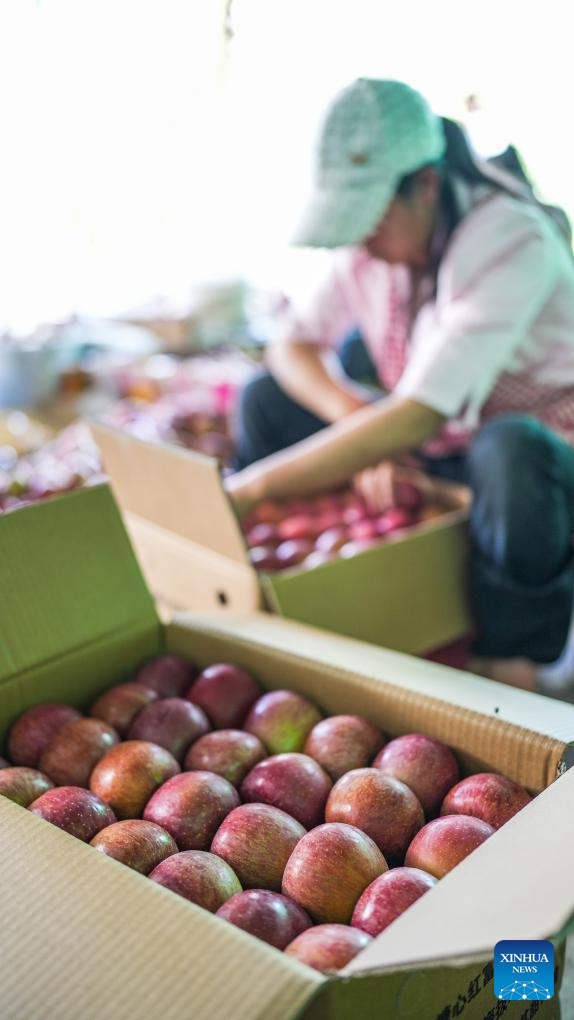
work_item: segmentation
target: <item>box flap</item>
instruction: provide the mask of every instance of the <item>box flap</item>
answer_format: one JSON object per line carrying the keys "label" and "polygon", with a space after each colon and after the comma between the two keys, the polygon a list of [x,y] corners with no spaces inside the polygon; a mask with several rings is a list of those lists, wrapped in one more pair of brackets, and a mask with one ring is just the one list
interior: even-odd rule
{"label": "box flap", "polygon": [[291,1020],[324,983],[325,978],[195,906],[8,801],[0,797],[0,824],[3,850],[0,860],[0,898],[3,920],[0,926],[0,962],[1,1014],[3,1018],[77,1020],[160,1018],[164,1020],[265,1020]]}
{"label": "box flap", "polygon": [[352,975],[380,969],[392,969],[408,960],[410,966],[428,962],[491,956],[498,940],[540,939],[551,938],[559,934],[574,914],[574,882],[572,878],[572,860],[574,853],[574,771],[569,771],[520,812],[400,917],[345,969],[344,975]]}
{"label": "box flap", "polygon": [[217,460],[175,446],[142,440],[97,422],[90,424],[94,438],[100,449],[104,466],[122,510],[132,512],[152,523],[216,552],[238,563],[249,564],[246,547],[239,524],[223,488]]}
{"label": "box flap", "polygon": [[98,486],[46,501],[0,516],[0,684],[8,682],[84,647],[93,647],[118,636],[141,635],[144,640],[142,646],[148,648],[159,641],[159,621],[110,489],[106,486]]}

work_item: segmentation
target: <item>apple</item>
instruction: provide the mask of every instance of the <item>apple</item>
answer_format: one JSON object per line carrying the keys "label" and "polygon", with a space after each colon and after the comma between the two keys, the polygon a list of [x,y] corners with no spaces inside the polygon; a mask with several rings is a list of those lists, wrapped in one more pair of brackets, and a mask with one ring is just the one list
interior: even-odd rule
{"label": "apple", "polygon": [[365,890],[356,904],[352,917],[352,925],[366,932],[372,937],[376,937],[410,906],[437,883],[437,878],[417,868],[403,867],[396,867],[375,879]]}
{"label": "apple", "polygon": [[8,735],[7,750],[9,758],[14,765],[20,765],[36,767],[44,750],[59,728],[69,721],[81,718],[81,714],[75,709],[70,706],[58,703],[45,703],[31,707],[21,714],[11,727]]}
{"label": "apple", "polygon": [[420,869],[440,879],[451,870],[495,832],[494,827],[474,817],[463,815],[450,815],[437,818],[429,822],[418,832],[408,849],[405,859],[405,866]]}
{"label": "apple", "polygon": [[297,565],[303,561],[314,549],[313,542],[309,539],[295,539],[282,542],[275,551],[276,558],[280,569],[286,569]]}
{"label": "apple", "polygon": [[301,823],[306,829],[313,828],[324,820],[325,805],[332,787],[332,781],[319,763],[305,754],[289,752],[267,758],[254,766],[241,784],[240,793],[244,802],[256,802],[269,804],[281,809]]}
{"label": "apple", "polygon": [[205,668],[186,693],[186,698],[202,709],[216,729],[234,728],[241,726],[250,708],[260,695],[260,688],[248,672],[236,665],[227,663],[218,663]]}
{"label": "apple", "polygon": [[381,543],[380,538],[376,537],[377,538],[367,538],[359,540],[349,541],[340,549],[340,554],[343,559],[351,558],[375,547],[379,547]]}
{"label": "apple", "polygon": [[424,502],[424,497],[422,492],[416,485],[411,482],[403,481],[397,481],[394,486],[395,498],[398,507],[407,509],[407,510],[416,512],[421,508]]}
{"label": "apple", "polygon": [[230,866],[218,856],[205,851],[190,850],[175,854],[160,863],[148,876],[151,880],[207,910],[214,913],[231,897],[242,890],[239,880]]}
{"label": "apple", "polygon": [[254,523],[266,523],[277,524],[284,518],[284,508],[278,503],[271,501],[267,501],[257,505],[250,516]]}
{"label": "apple", "polygon": [[208,718],[201,708],[181,698],[165,698],[149,705],[140,712],[132,724],[127,735],[129,740],[149,741],[167,749],[181,763],[189,747],[197,738],[204,735],[211,729]]}
{"label": "apple", "polygon": [[372,838],[388,861],[394,864],[402,861],[405,853],[414,836],[425,823],[423,810],[416,796],[404,783],[373,768],[362,768],[353,770],[343,775],[334,786],[328,799],[325,811],[326,821],[345,823],[356,826]]}
{"label": "apple", "polygon": [[248,532],[246,536],[248,544],[253,547],[262,546],[276,546],[281,540],[279,536],[278,531],[275,525],[267,523],[260,523],[251,528]]}
{"label": "apple", "polygon": [[272,572],[280,569],[281,565],[278,560],[275,553],[275,547],[269,546],[257,546],[249,549],[249,557],[252,564],[257,570]]}
{"label": "apple", "polygon": [[149,688],[144,687],[141,683],[129,682],[112,688],[101,695],[91,707],[89,716],[102,720],[112,726],[122,737],[126,735],[132,723],[141,710],[159,698],[157,692]]}
{"label": "apple", "polygon": [[305,539],[309,540],[315,537],[317,533],[317,526],[315,521],[311,515],[307,512],[284,518],[277,526],[277,533],[281,541]]}
{"label": "apple", "polygon": [[142,874],[147,875],[165,859],[178,853],[178,847],[171,835],[164,829],[154,823],[140,819],[131,819],[112,823],[100,831],[91,841],[91,845],[97,850]]}
{"label": "apple", "polygon": [[287,946],[285,953],[312,968],[324,973],[341,970],[372,941],[371,936],[356,928],[344,924],[330,923],[317,925],[300,934]]}
{"label": "apple", "polygon": [[347,525],[351,525],[359,521],[369,517],[369,512],[365,504],[358,500],[356,500],[344,508],[341,515],[342,522]]}
{"label": "apple", "polygon": [[523,787],[506,777],[495,773],[479,773],[462,780],[448,792],[442,804],[441,815],[454,815],[461,814],[478,818],[497,829],[512,817],[532,800],[531,796]]}
{"label": "apple", "polygon": [[303,907],[316,922],[348,924],[357,901],[365,889],[374,879],[387,870],[387,864],[381,852],[375,843],[368,835],[352,825],[340,823],[326,823],[315,828],[302,837],[293,850],[284,870],[282,892]]}
{"label": "apple", "polygon": [[310,731],[322,718],[321,714],[314,704],[304,697],[292,691],[286,690],[276,690],[263,695],[253,705],[244,723],[244,729],[258,737],[271,754],[301,751]]}
{"label": "apple", "polygon": [[344,544],[348,541],[349,531],[346,527],[338,526],[340,527],[333,527],[321,533],[317,538],[315,544],[316,551],[331,553],[339,551]]}
{"label": "apple", "polygon": [[304,748],[304,753],[315,759],[325,770],[335,782],[347,772],[367,766],[384,744],[384,738],[380,730],[366,719],[357,715],[338,715],[329,717],[321,721],[311,730]]}
{"label": "apple", "polygon": [[391,507],[376,519],[377,530],[379,535],[383,536],[398,530],[401,530],[410,526],[414,523],[415,518],[412,512],[404,507]]}
{"label": "apple", "polygon": [[339,517],[342,507],[342,499],[340,495],[334,494],[329,494],[316,497],[314,501],[314,509],[320,514],[336,513]]}
{"label": "apple", "polygon": [[315,506],[314,502],[312,498],[295,498],[287,501],[284,505],[284,518],[290,516],[304,514],[311,514],[314,512]]}
{"label": "apple", "polygon": [[342,512],[340,508],[335,508],[328,511],[321,511],[315,519],[316,528],[316,532],[318,535],[340,526],[341,522],[341,514]]}
{"label": "apple", "polygon": [[139,669],[135,678],[136,682],[157,692],[160,698],[182,697],[194,678],[195,672],[193,666],[189,662],[177,655],[163,655],[150,660]]}
{"label": "apple", "polygon": [[414,733],[401,736],[389,742],[379,753],[372,766],[408,785],[418,798],[428,819],[438,813],[441,804],[447,792],[458,781],[460,774],[458,763],[453,753],[447,746],[436,740],[423,734]]}
{"label": "apple", "polygon": [[377,538],[379,533],[376,522],[370,518],[366,518],[350,525],[348,531],[350,541],[360,541]]}
{"label": "apple", "polygon": [[53,787],[51,780],[40,772],[34,769],[23,766],[3,768],[0,774],[0,795],[25,808],[44,793]]}
{"label": "apple", "polygon": [[108,805],[90,791],[76,786],[65,785],[46,791],[28,807],[31,812],[48,821],[84,842],[88,842],[102,829],[116,821],[115,814]]}
{"label": "apple", "polygon": [[337,552],[327,552],[316,549],[303,560],[302,565],[303,569],[313,569],[339,558]]}
{"label": "apple", "polygon": [[280,950],[284,950],[293,939],[311,926],[311,920],[304,910],[285,896],[268,890],[251,889],[233,895],[217,912],[218,916],[254,936]]}
{"label": "apple", "polygon": [[280,891],[285,865],[298,842],[306,834],[303,826],[284,811],[266,804],[249,804],[239,806],[226,817],[216,834],[211,847],[212,852],[223,858],[235,871],[244,887],[263,888]]}
{"label": "apple", "polygon": [[175,758],[164,748],[151,742],[129,740],[111,749],[98,763],[91,776],[90,785],[91,790],[112,807],[119,820],[141,817],[147,801],[159,786],[180,772],[180,768]]}
{"label": "apple", "polygon": [[144,811],[144,819],[161,826],[172,835],[181,850],[208,849],[216,832],[224,818],[241,803],[235,787],[221,776],[206,771],[193,771],[176,775],[163,784],[150,798]]}
{"label": "apple", "polygon": [[266,757],[266,751],[260,740],[252,734],[236,729],[223,729],[206,734],[194,743],[188,751],[183,765],[186,770],[208,771],[222,776],[235,786],[239,786],[249,771],[260,761]]}
{"label": "apple", "polygon": [[58,729],[43,752],[39,762],[39,769],[44,773],[58,786],[71,786],[88,788],[92,771],[101,758],[120,741],[119,735],[113,728],[101,720],[89,718],[81,718],[71,720]]}

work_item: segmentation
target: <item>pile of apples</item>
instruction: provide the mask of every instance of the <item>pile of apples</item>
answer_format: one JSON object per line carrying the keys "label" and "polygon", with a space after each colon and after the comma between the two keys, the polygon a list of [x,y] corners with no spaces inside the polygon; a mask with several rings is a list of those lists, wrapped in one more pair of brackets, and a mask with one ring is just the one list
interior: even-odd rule
{"label": "pile of apples", "polygon": [[531,799],[527,791],[501,774],[483,773],[461,779],[458,762],[449,747],[423,734],[408,734],[389,740],[367,719],[357,715],[323,716],[316,705],[292,690],[261,691],[251,674],[233,664],[216,663],[197,675],[189,661],[168,654],[145,663],[131,681],[109,689],[94,702],[87,717],[65,704],[45,703],[25,710],[8,733],[6,759],[0,759],[0,794],[161,885],[320,971],[337,971]]}
{"label": "pile of apples", "polygon": [[360,496],[351,490],[305,499],[297,499],[282,503],[269,501],[259,504],[242,523],[252,562],[257,569],[266,572],[275,572],[296,567],[310,569],[339,558],[349,558],[377,545],[390,536],[416,524],[439,516],[445,512],[444,507],[428,501],[417,487],[409,482],[399,482],[396,488],[396,504],[381,514],[372,514]]}

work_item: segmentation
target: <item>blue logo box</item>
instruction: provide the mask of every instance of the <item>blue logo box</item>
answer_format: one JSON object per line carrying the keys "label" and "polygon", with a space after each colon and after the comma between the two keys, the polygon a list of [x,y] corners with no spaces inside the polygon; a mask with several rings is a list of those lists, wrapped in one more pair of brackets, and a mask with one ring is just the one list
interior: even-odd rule
{"label": "blue logo box", "polygon": [[494,991],[497,998],[504,1000],[535,1000],[542,1001],[552,998],[554,991],[554,946],[547,940],[503,940],[496,943],[494,955]]}

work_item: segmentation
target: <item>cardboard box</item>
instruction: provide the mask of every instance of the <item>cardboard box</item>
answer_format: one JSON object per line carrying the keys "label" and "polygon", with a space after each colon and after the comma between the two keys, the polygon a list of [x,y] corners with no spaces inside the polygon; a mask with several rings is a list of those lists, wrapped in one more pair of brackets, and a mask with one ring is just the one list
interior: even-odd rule
{"label": "cardboard box", "polygon": [[162,604],[177,610],[217,609],[250,612],[263,605],[289,618],[381,646],[421,655],[456,640],[469,631],[470,623],[466,586],[468,492],[461,487],[443,483],[442,490],[446,513],[440,518],[420,524],[351,559],[337,560],[311,570],[296,569],[258,577],[253,569],[236,515],[221,483],[218,467],[214,460],[175,447],[147,442],[98,424],[92,428],[150,588]]}
{"label": "cardboard box", "polygon": [[[416,728],[448,742],[466,769],[495,769],[521,781],[539,796],[392,925],[338,977],[326,978],[187,902],[0,797],[0,1017],[4,1020],[121,1020],[159,1017],[163,1020],[387,1020],[485,1020],[559,1017],[558,996],[547,1002],[496,1002],[492,977],[492,948],[499,939],[552,937],[558,947],[573,920],[574,769],[560,776],[573,761],[574,708],[407,657],[324,633],[270,615],[185,617],[162,628],[107,487],[75,493],[0,517],[0,754],[7,728],[23,708],[42,700],[64,700],[84,708],[105,688],[124,679],[139,662],[165,649],[191,657],[200,667],[216,660],[233,660],[251,669],[265,688],[291,687],[316,700],[326,712],[352,711],[366,714],[392,736]],[[556,952],[557,983],[562,976],[563,951]]]}

